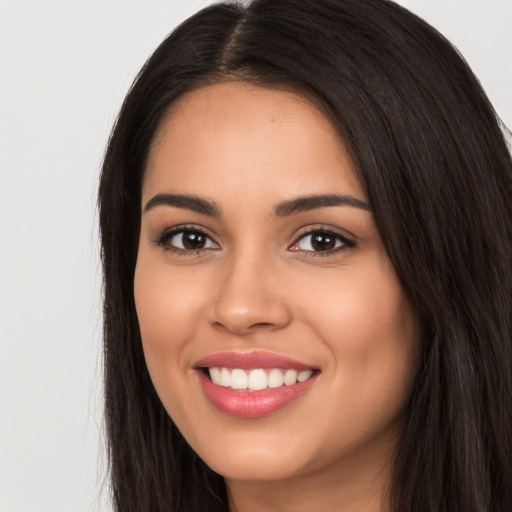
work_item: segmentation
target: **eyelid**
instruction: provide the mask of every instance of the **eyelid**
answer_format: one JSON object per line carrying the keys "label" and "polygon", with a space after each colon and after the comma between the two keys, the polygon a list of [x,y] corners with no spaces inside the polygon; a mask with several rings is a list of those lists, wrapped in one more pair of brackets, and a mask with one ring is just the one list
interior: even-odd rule
{"label": "eyelid", "polygon": [[[342,229],[326,225],[316,225],[303,227],[294,238],[294,241],[288,246],[287,250],[300,252],[309,256],[329,256],[348,249],[354,248],[357,244],[352,238],[356,238],[355,236]],[[165,228],[157,237],[151,239],[152,242],[170,252],[183,255],[198,255],[210,251],[220,249],[220,245],[216,240],[214,236],[210,234],[208,229],[196,224],[182,224]],[[190,249],[182,248],[170,245],[166,247],[166,245],[171,238],[179,234],[188,231],[199,233],[209,239],[216,247],[210,247],[195,249]],[[317,250],[308,250],[297,248],[293,249],[302,239],[317,233],[330,235],[341,242],[341,246],[323,251]]]}
{"label": "eyelid", "polygon": [[[306,254],[309,256],[326,256],[333,255],[339,252],[356,247],[356,242],[349,237],[355,238],[354,235],[346,236],[349,234],[344,230],[324,225],[318,225],[316,226],[308,226],[301,229],[299,233],[295,236],[293,241],[288,248],[288,250],[292,250]],[[331,235],[342,242],[342,246],[330,250],[322,251],[292,249],[292,247],[298,244],[303,239],[317,233],[323,233]]]}
{"label": "eyelid", "polygon": [[[152,238],[151,241],[158,246],[162,247],[170,252],[172,252],[185,255],[196,254],[220,248],[220,244],[215,239],[208,231],[206,228],[195,224],[181,224],[164,229],[156,238]],[[214,248],[186,249],[173,246],[166,247],[167,242],[175,236],[186,231],[199,233],[209,239],[214,244],[218,247]]]}

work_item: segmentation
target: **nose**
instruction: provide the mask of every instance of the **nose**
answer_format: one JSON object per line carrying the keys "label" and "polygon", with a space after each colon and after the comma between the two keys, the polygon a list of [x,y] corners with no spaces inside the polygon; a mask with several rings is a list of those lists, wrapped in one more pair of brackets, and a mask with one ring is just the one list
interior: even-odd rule
{"label": "nose", "polygon": [[248,258],[240,258],[236,261],[226,262],[226,266],[221,274],[220,283],[214,300],[209,309],[208,320],[215,327],[239,336],[243,336],[258,332],[276,330],[287,326],[291,319],[291,315],[282,281],[277,276],[271,262],[255,256]]}

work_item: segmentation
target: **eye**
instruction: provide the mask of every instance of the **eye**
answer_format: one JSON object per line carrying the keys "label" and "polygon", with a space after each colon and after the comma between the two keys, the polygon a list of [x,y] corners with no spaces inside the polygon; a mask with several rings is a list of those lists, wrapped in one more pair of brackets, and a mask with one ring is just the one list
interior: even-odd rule
{"label": "eye", "polygon": [[338,233],[329,230],[321,229],[310,231],[300,236],[288,250],[315,253],[331,253],[348,248],[354,247],[355,243],[344,236]]}
{"label": "eye", "polygon": [[196,252],[211,249],[218,249],[219,245],[215,242],[207,235],[202,231],[198,229],[190,229],[176,228],[163,234],[159,239],[155,241],[158,245],[163,246],[168,250],[180,252],[194,251]]}

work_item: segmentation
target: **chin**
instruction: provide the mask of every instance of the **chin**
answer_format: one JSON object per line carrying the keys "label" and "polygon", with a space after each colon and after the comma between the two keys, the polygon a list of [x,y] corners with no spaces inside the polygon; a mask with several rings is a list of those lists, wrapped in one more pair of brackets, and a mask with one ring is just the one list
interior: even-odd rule
{"label": "chin", "polygon": [[278,481],[293,477],[301,473],[300,468],[298,468],[296,461],[293,467],[287,461],[277,460],[275,453],[273,457],[270,461],[268,457],[254,458],[251,461],[246,458],[237,457],[228,459],[221,461],[215,459],[214,464],[210,464],[206,461],[210,468],[221,475],[227,480],[250,481]]}
{"label": "chin", "polygon": [[225,439],[211,442],[207,445],[202,444],[194,448],[203,461],[213,470],[229,480],[262,481],[279,481],[303,474],[321,466],[327,457],[320,452],[315,455],[314,442],[305,440],[293,439],[289,431],[285,433],[267,433],[270,435],[258,435],[257,430],[250,435],[230,435],[230,440]]}

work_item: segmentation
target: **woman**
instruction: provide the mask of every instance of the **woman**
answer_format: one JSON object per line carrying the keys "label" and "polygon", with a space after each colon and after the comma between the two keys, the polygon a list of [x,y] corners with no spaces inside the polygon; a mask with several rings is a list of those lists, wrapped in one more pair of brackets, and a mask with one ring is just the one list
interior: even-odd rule
{"label": "woman", "polygon": [[141,71],[123,105],[106,154],[100,186],[100,213],[105,279],[105,362],[107,427],[114,503],[119,511],[191,510],[482,511],[504,511],[512,509],[511,361],[512,219],[512,164],[495,113],[470,70],[450,44],[425,23],[391,2],[380,0],[258,0],[247,6],[222,4],[207,8],[185,22],[163,42]]}

